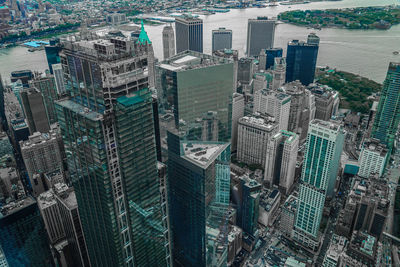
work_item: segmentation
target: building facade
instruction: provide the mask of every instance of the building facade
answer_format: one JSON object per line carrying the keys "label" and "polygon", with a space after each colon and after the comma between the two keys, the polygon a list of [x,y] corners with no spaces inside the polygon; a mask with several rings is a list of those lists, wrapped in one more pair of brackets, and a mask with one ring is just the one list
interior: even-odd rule
{"label": "building facade", "polygon": [[33,134],[37,132],[45,133],[49,131],[49,123],[47,117],[44,103],[42,95],[40,91],[35,88],[25,88],[20,93],[22,104],[27,121],[30,133]]}
{"label": "building facade", "polygon": [[343,129],[340,123],[332,121],[328,122],[319,120],[314,120],[310,122],[306,146],[306,152],[302,172],[300,184],[298,206],[296,216],[295,228],[293,233],[294,239],[313,250],[317,250],[319,243],[319,231],[325,200],[327,195],[332,195],[338,172],[344,139]]}
{"label": "building facade", "polygon": [[203,51],[203,23],[202,19],[193,17],[188,15],[183,17],[179,17],[175,19],[176,41],[176,54],[187,50],[194,51],[202,53]]}
{"label": "building facade", "polygon": [[238,122],[240,118],[244,117],[244,114],[245,100],[243,95],[238,93],[234,93],[233,95],[232,102],[232,135],[231,133],[232,139],[231,143],[232,145],[232,152],[235,152],[237,149],[238,129]]}
{"label": "building facade", "polygon": [[175,55],[175,41],[174,30],[172,26],[170,25],[168,25],[163,28],[162,36],[163,34],[163,53],[164,59],[166,59]]}
{"label": "building facade", "polygon": [[368,178],[372,175],[378,175],[379,178],[384,174],[385,165],[388,155],[388,151],[385,145],[379,143],[379,139],[366,139],[363,144],[360,155],[360,167],[358,175],[364,178]]}
{"label": "building facade", "polygon": [[247,48],[246,52],[247,56],[251,57],[258,56],[262,49],[268,49],[274,47],[274,38],[275,32],[276,20],[265,17],[257,17],[257,19],[248,19],[247,40]]}
{"label": "building facade", "polygon": [[212,52],[214,52],[218,50],[227,49],[231,49],[232,47],[232,30],[231,30],[224,28],[220,28],[217,30],[212,30]]}

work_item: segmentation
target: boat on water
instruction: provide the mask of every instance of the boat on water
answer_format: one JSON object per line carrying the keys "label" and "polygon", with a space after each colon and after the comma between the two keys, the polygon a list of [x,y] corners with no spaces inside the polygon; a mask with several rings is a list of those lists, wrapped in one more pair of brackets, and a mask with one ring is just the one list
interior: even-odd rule
{"label": "boat on water", "polygon": [[400,52],[398,51],[393,51],[393,55],[399,55]]}

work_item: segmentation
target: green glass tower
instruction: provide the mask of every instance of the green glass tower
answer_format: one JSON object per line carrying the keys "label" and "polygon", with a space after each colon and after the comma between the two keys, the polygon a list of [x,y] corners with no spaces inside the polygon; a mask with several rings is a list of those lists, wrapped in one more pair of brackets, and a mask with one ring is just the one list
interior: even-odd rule
{"label": "green glass tower", "polygon": [[60,56],[69,97],[56,102],[57,116],[62,132],[70,176],[75,190],[84,234],[92,266],[169,266],[169,259],[165,248],[168,241],[167,229],[163,227],[156,156],[154,127],[152,109],[152,98],[148,88],[148,66],[151,43],[145,42],[135,43],[131,40],[122,38],[113,38],[71,42],[65,41]]}
{"label": "green glass tower", "polygon": [[309,126],[306,146],[306,150],[300,183],[298,208],[296,213],[295,228],[293,233],[294,239],[314,250],[318,249],[319,243],[319,229],[324,207],[326,196],[332,195],[339,168],[341,154],[343,149],[344,135],[340,123],[332,121],[312,120]]}
{"label": "green glass tower", "polygon": [[384,144],[388,147],[389,151],[392,151],[394,144],[395,137],[398,127],[400,120],[400,63],[390,62],[386,78],[384,82],[380,97],[376,115],[373,125],[372,132],[372,137],[380,140],[380,142]]}

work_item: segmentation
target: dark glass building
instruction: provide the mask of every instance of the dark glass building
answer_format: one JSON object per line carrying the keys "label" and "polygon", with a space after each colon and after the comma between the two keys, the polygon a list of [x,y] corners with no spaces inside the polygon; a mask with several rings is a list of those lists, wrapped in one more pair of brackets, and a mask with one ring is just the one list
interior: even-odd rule
{"label": "dark glass building", "polygon": [[202,19],[193,17],[188,15],[183,16],[185,17],[179,17],[175,19],[176,39],[176,53],[179,53],[188,50],[194,51],[202,53],[203,51],[203,23]]}
{"label": "dark glass building", "polygon": [[315,35],[314,38],[309,40],[310,43],[298,40],[294,40],[288,43],[286,61],[286,82],[290,82],[298,80],[304,85],[308,85],[314,81],[315,72],[317,60],[319,45],[315,42]]}
{"label": "dark glass building", "polygon": [[30,197],[29,197],[12,202],[5,206],[3,206],[0,212],[0,246],[3,250],[5,256],[9,266],[23,266],[42,267],[53,266],[52,258],[45,228],[36,201]]}
{"label": "dark glass building", "polygon": [[58,38],[54,38],[49,41],[49,45],[45,46],[45,51],[49,69],[51,74],[53,74],[53,70],[52,65],[60,63],[60,58],[59,54],[61,50],[60,41]]}
{"label": "dark glass building", "polygon": [[23,87],[29,87],[29,81],[34,78],[32,71],[30,70],[21,70],[19,71],[15,71],[11,72],[11,82],[15,82],[19,80],[21,80]]}
{"label": "dark glass building", "polygon": [[267,70],[272,67],[274,66],[276,56],[277,57],[282,57],[283,55],[283,49],[281,48],[268,48],[270,49],[265,49],[266,61],[265,69]]}

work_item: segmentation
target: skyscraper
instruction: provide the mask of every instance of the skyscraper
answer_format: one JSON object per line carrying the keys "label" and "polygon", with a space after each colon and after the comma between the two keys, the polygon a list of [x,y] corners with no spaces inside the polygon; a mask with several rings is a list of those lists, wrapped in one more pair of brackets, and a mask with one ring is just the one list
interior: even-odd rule
{"label": "skyscraper", "polygon": [[57,64],[60,63],[60,58],[59,54],[62,48],[61,49],[60,41],[58,38],[54,38],[49,41],[49,45],[46,45],[45,47],[45,51],[49,69],[51,74],[53,74],[53,64]]}
{"label": "skyscraper", "polygon": [[231,145],[232,143],[231,148],[232,152],[235,152],[237,148],[238,125],[238,120],[244,116],[244,114],[245,101],[243,95],[238,93],[234,93],[233,95],[232,104],[232,131],[231,138],[232,138]]}
{"label": "skyscraper", "polygon": [[64,83],[64,80],[62,66],[59,62],[59,64],[54,64],[52,65],[53,69],[54,78],[58,95],[61,95],[66,91]]}
{"label": "skyscraper", "polygon": [[275,57],[274,60],[274,66],[272,71],[273,75],[272,89],[275,90],[279,89],[280,87],[284,85],[285,81],[286,65],[286,58],[279,57]]}
{"label": "skyscraper", "polygon": [[151,45],[143,26],[137,42],[123,38],[98,39],[79,41],[64,41],[61,57],[67,87],[70,97],[57,101],[56,107],[66,152],[69,171],[76,194],[82,226],[88,250],[90,261],[93,266],[168,266],[167,257],[164,247],[168,239],[164,235],[165,230],[162,223],[159,185],[157,167],[151,94],[148,89],[148,73],[152,72],[149,60]]}
{"label": "skyscraper", "polygon": [[335,182],[337,177],[344,140],[344,135],[342,127],[339,122],[332,121],[312,120],[309,126],[306,146],[306,150],[300,183],[298,207],[296,217],[295,228],[293,234],[295,240],[314,250],[318,249],[319,243],[319,229],[324,207],[325,200],[327,195],[332,195]]}
{"label": "skyscraper", "polygon": [[174,30],[172,26],[170,25],[166,25],[163,29],[162,35],[163,37],[163,53],[164,59],[166,59],[170,57],[175,55],[175,41]]}
{"label": "skyscraper", "polygon": [[270,187],[276,185],[287,195],[292,186],[294,181],[297,157],[298,150],[299,140],[298,136],[294,133],[287,131],[282,130],[272,137],[269,141],[267,145],[265,167],[265,176],[264,180]]}
{"label": "skyscraper", "polygon": [[262,49],[268,49],[274,47],[274,40],[276,20],[272,19],[268,19],[267,17],[257,17],[257,19],[248,19],[247,42],[247,56],[251,57],[258,56]]}
{"label": "skyscraper", "polygon": [[227,209],[229,204],[230,162],[231,114],[233,79],[233,63],[230,59],[207,55],[187,50],[159,63],[156,68],[157,76],[157,89],[160,101],[160,126],[162,134],[162,139],[167,138],[168,148],[168,195],[173,259],[176,266],[226,266],[227,240]]}
{"label": "skyscraper", "polygon": [[388,154],[388,150],[384,144],[380,144],[378,139],[365,139],[361,149],[360,155],[359,159],[360,167],[358,174],[359,176],[364,178],[368,178],[373,175],[378,175],[376,176],[381,177],[384,172],[385,164],[387,160]]}
{"label": "skyscraper", "polygon": [[231,30],[224,28],[220,28],[217,30],[212,30],[212,52],[219,50],[226,49],[231,49],[232,47],[232,30]]}
{"label": "skyscraper", "polygon": [[188,50],[194,51],[202,53],[203,51],[203,23],[202,19],[194,17],[190,15],[184,15],[183,17],[179,17],[175,19],[176,41],[176,53],[179,53]]}
{"label": "skyscraper", "polygon": [[169,149],[168,158],[170,220],[172,233],[174,264],[178,266],[226,266],[227,259],[228,209],[229,205],[230,175],[230,144],[225,142],[185,141],[174,140],[170,135],[168,141]]}
{"label": "skyscraper", "polygon": [[43,100],[42,94],[35,88],[26,88],[20,92],[22,104],[27,121],[30,133],[32,134],[38,132],[45,133],[49,131],[49,124]]}
{"label": "skyscraper", "polygon": [[276,57],[283,57],[283,49],[281,48],[269,48],[265,49],[262,49],[259,56],[259,68],[264,69],[262,70],[267,70],[274,66]]}
{"label": "skyscraper", "polygon": [[371,137],[375,138],[380,140],[380,142],[386,145],[388,149],[390,154],[393,148],[394,144],[395,137],[398,127],[400,120],[400,63],[390,62],[386,78],[384,82],[382,91],[381,92],[377,111],[373,125]]}
{"label": "skyscraper", "polygon": [[304,85],[308,85],[314,81],[315,72],[318,54],[319,44],[316,40],[317,36],[313,36],[308,39],[308,42],[294,40],[288,43],[286,61],[287,65],[286,74],[286,82],[298,80]]}

